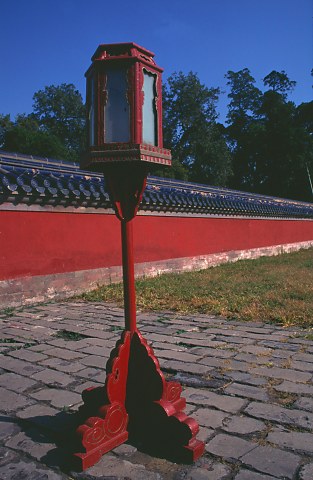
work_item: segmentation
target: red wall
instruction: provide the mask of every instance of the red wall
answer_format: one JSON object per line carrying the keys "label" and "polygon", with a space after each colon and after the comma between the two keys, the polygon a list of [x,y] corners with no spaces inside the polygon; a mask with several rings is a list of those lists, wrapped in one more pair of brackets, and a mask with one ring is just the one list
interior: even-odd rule
{"label": "red wall", "polygon": [[[99,268],[121,264],[121,253],[119,221],[113,215],[64,213],[1,211],[0,216],[0,280],[28,276],[49,274]],[[235,250],[241,250],[290,243],[313,240],[313,221],[269,220],[244,219],[146,216],[138,216],[134,221],[134,229],[135,259],[137,263],[183,257],[188,257]]]}

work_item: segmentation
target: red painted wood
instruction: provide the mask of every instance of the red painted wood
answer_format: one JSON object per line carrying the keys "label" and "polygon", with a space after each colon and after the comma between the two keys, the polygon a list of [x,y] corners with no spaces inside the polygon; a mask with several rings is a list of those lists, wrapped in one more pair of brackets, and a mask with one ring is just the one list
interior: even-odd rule
{"label": "red painted wood", "polygon": [[186,406],[186,401],[181,396],[182,388],[179,383],[166,381],[154,352],[137,329],[132,332],[124,331],[114,350],[107,364],[108,373],[104,387],[89,388],[83,392],[83,406],[79,409],[80,424],[75,430],[77,450],[72,459],[74,468],[78,470],[85,470],[99,461],[101,456],[127,440],[153,454],[161,455],[174,461],[189,463],[196,461],[204,452],[204,443],[196,439],[199,429],[197,422],[183,412]]}
{"label": "red painted wood", "polygon": [[74,444],[78,443],[80,448],[73,456],[73,466],[78,470],[84,470],[97,463],[103,454],[123,443],[128,439],[128,415],[125,408],[126,393],[128,372],[128,364],[130,352],[131,338],[130,332],[123,332],[121,339],[118,341],[107,363],[107,375],[104,387],[89,388],[83,392],[82,397],[84,402],[83,406],[79,408],[80,424],[76,429],[76,440]]}
{"label": "red painted wood", "polygon": [[[0,211],[0,280],[27,276],[52,274],[114,266],[122,263],[121,253],[120,224],[114,215],[63,213]],[[146,216],[137,216],[134,221],[134,237],[135,263],[202,255],[235,250],[240,250],[313,240],[313,221],[234,219]]]}
{"label": "red painted wood", "polygon": [[133,241],[133,227],[132,229],[133,220],[128,221],[121,221],[122,254],[123,272],[124,301],[125,321],[125,329],[134,332],[136,329],[136,298],[135,283],[134,264]]}

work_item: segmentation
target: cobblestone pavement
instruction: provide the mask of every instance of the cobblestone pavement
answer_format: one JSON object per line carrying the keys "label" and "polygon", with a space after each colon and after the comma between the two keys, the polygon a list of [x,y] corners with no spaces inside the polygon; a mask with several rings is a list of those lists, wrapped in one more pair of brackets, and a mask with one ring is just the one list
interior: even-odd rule
{"label": "cobblestone pavement", "polygon": [[0,388],[0,441],[0,480],[122,479],[141,480],[227,480],[313,479],[313,334],[296,328],[281,328],[270,324],[233,322],[207,315],[194,315],[184,316],[166,312],[138,314],[138,325],[147,340],[152,344],[166,376],[176,379],[182,383],[187,401],[187,412],[201,424],[199,437],[206,442],[206,454],[192,466],[178,464],[140,452],[132,445],[124,444],[104,456],[97,465],[80,474],[66,470],[67,455],[60,446],[60,439],[70,428],[74,414],[81,402],[81,391],[87,387],[104,383],[106,361],[123,327],[123,311],[112,304],[65,302],[56,304],[39,305],[0,314],[1,339]]}

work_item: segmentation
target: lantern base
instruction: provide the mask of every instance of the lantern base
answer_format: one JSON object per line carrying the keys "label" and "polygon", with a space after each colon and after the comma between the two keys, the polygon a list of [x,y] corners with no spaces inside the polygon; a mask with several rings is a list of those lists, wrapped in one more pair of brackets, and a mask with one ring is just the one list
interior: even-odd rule
{"label": "lantern base", "polygon": [[93,147],[89,147],[88,151],[82,160],[81,167],[102,172],[104,171],[107,165],[116,163],[117,162],[135,163],[137,162],[142,163],[155,164],[171,166],[171,151],[167,149],[147,144],[123,143],[107,143],[102,145]]}
{"label": "lantern base", "polygon": [[105,386],[88,389],[83,392],[83,405],[79,410],[79,414],[83,420],[76,430],[76,439],[77,451],[73,456],[73,465],[76,470],[84,470],[98,462],[101,456],[129,439],[131,443],[147,453],[162,456],[176,462],[191,463],[198,459],[204,452],[204,443],[196,439],[199,427],[196,421],[183,413],[186,405],[185,399],[181,397],[182,387],[178,382],[170,382],[166,381],[151,347],[147,343],[140,332],[137,330],[133,332],[125,330],[112,353],[107,365],[107,377]]}

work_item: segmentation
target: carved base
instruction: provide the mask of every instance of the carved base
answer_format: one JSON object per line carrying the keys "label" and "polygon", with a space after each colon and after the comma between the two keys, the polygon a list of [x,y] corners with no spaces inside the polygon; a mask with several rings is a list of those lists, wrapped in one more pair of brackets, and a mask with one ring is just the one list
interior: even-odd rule
{"label": "carved base", "polygon": [[128,440],[140,449],[150,454],[159,455],[172,460],[187,463],[191,463],[200,457],[204,451],[204,443],[196,439],[199,427],[196,421],[183,413],[186,403],[185,399],[181,397],[182,388],[179,383],[166,381],[160,369],[160,365],[151,348],[138,330],[134,332],[124,331],[121,338],[112,352],[107,365],[107,377],[104,387],[88,389],[83,392],[84,405],[80,408],[79,413],[84,420],[76,431],[78,450],[74,455],[75,469],[84,470],[97,462],[103,454]]}

